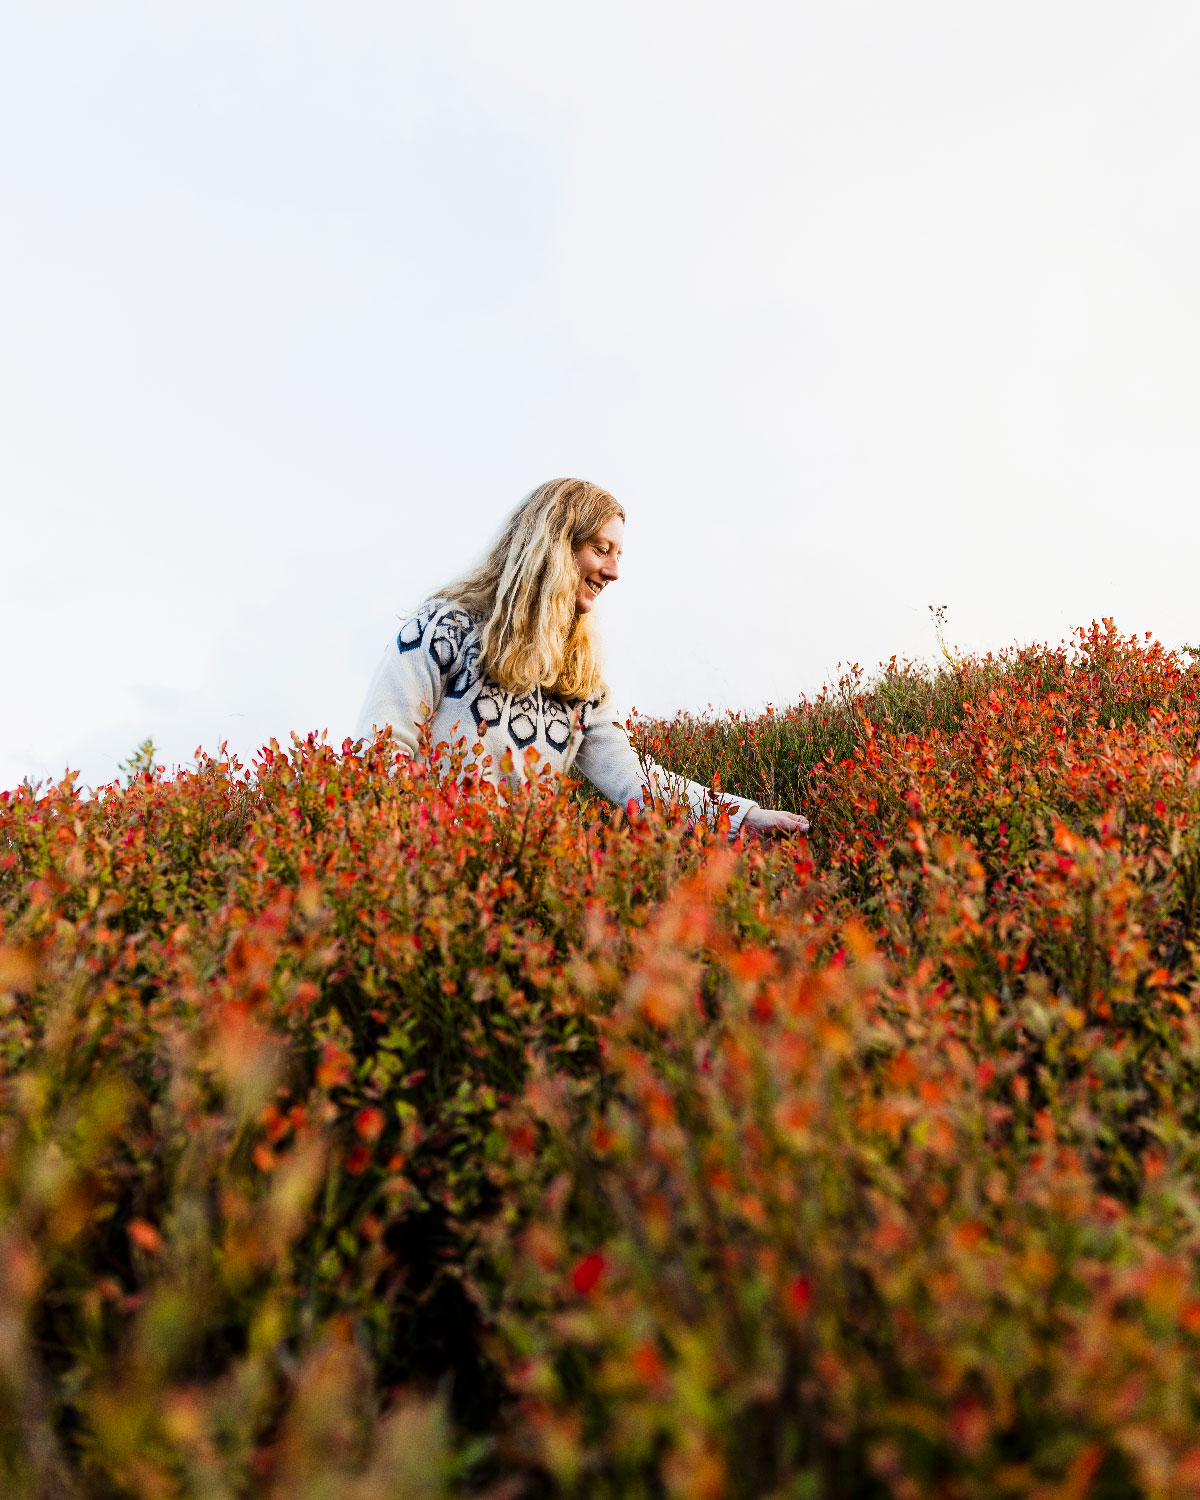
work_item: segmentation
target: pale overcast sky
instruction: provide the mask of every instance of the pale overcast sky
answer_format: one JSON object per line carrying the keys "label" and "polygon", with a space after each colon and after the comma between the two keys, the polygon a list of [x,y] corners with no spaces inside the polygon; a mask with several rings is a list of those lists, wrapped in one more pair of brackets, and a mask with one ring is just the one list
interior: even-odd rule
{"label": "pale overcast sky", "polygon": [[912,3],[484,0],[473,3],[63,3],[7,5],[0,59],[0,479],[5,561],[0,620],[8,646],[0,708],[0,785],[77,767],[96,784],[148,733],[169,761],[225,740],[245,754],[294,728],[345,736],[396,618],[479,552],[513,504],[545,477],[577,473],[610,487],[628,509],[624,576],[599,606],[610,677],[622,702],[649,711],[790,701],[850,662],[932,652],[928,604],[947,604],[951,640],[968,649],[1053,638],[1102,614],[1176,644],[1200,642],[1194,575],[1200,538],[1200,10],[1192,3]]}

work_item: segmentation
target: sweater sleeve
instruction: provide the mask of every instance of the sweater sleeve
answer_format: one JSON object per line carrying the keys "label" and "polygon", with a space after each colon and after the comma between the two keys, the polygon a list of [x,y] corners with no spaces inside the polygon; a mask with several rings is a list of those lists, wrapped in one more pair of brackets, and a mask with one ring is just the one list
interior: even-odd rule
{"label": "sweater sleeve", "polygon": [[651,799],[668,801],[673,797],[691,806],[693,820],[715,821],[722,807],[730,814],[730,837],[735,836],[749,811],[760,805],[751,800],[722,792],[718,795],[709,787],[674,774],[652,761],[644,769],[621,723],[616,719],[611,701],[607,698],[589,712],[575,762],[576,766],[609,800],[624,808],[631,799],[645,806],[647,787]]}
{"label": "sweater sleeve", "polygon": [[436,713],[472,623],[466,611],[446,600],[432,600],[423,605],[415,615],[404,621],[394,641],[389,644],[371,680],[355,729],[358,738],[369,738],[375,730],[390,724],[398,746],[415,757],[418,752],[420,722]]}

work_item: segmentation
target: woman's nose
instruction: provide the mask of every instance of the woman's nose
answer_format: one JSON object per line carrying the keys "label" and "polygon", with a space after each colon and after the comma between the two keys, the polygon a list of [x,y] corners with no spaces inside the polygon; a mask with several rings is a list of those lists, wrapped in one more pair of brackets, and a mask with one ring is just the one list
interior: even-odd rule
{"label": "woman's nose", "polygon": [[602,575],[611,580],[616,580],[619,576],[618,562],[615,558],[610,557],[605,559],[604,563],[601,569]]}

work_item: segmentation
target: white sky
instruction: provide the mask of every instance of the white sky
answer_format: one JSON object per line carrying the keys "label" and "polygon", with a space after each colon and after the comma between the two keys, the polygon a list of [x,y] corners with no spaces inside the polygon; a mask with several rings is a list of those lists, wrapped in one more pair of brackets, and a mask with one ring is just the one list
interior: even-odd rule
{"label": "white sky", "polygon": [[0,785],[78,767],[95,784],[148,733],[169,761],[225,739],[244,753],[295,728],[345,735],[397,616],[480,552],[509,508],[541,479],[573,472],[610,487],[629,510],[623,577],[598,608],[614,690],[640,709],[781,703],[818,687],[839,662],[931,653],[930,603],[948,605],[950,639],[969,649],[1051,637],[1102,614],[1176,644],[1200,640],[1194,580],[1200,531],[1200,10],[1192,3],[867,3],[529,2],[39,3],[6,6],[0,60],[0,626],[8,643],[0,702]]}

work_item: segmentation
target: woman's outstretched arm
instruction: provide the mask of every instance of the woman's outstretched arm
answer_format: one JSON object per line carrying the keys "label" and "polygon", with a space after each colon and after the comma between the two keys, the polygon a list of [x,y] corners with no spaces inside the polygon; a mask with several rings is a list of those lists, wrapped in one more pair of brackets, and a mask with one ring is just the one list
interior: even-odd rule
{"label": "woman's outstretched arm", "polygon": [[614,718],[611,703],[605,699],[591,715],[574,764],[610,800],[623,808],[630,800],[644,801],[643,787],[648,785],[654,797],[666,800],[673,796],[689,804],[695,817],[712,821],[720,803],[729,811],[731,838],[744,828],[798,832],[807,828],[807,821],[794,815],[763,809],[753,800],[722,792],[718,798],[709,787],[674,774],[653,762],[644,768],[620,723]]}

